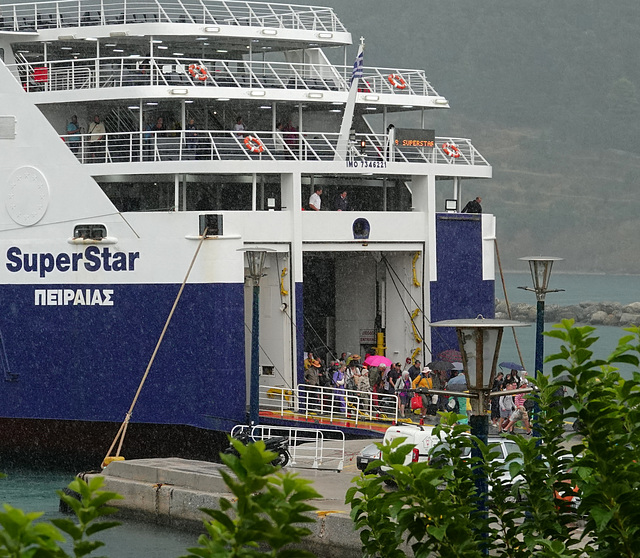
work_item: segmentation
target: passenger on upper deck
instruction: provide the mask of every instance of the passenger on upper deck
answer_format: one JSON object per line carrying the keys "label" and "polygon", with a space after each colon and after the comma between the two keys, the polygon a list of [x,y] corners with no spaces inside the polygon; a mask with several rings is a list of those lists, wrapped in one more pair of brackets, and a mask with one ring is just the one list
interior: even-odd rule
{"label": "passenger on upper deck", "polygon": [[315,189],[314,193],[310,196],[308,205],[310,210],[316,211],[320,211],[321,207],[321,200],[320,196],[322,193],[322,187],[318,186]]}
{"label": "passenger on upper deck", "polygon": [[[242,116],[238,116],[236,120],[236,124],[234,126],[234,131],[237,131],[242,132],[246,130],[245,126],[243,122]],[[240,136],[243,134],[237,134]]]}
{"label": "passenger on upper deck", "polygon": [[[288,147],[293,153],[297,152],[299,137],[297,133],[298,130],[292,123],[290,119],[287,124],[283,128],[284,131],[288,133],[285,134],[285,142]],[[290,153],[288,157],[291,157]]]}
{"label": "passenger on upper deck", "polygon": [[346,211],[350,208],[348,206],[347,195],[347,191],[343,190],[338,195],[335,200],[334,204],[337,211]]}
{"label": "passenger on upper deck", "polygon": [[482,213],[482,205],[481,207],[482,197],[476,197],[475,199],[468,202],[462,210],[462,213]]}
{"label": "passenger on upper deck", "polygon": [[155,125],[152,129],[152,131],[161,131],[165,130],[163,117],[158,117]]}
{"label": "passenger on upper deck", "polygon": [[149,124],[147,127],[143,137],[144,139],[145,160],[153,160],[155,148],[157,146],[160,135],[154,132],[161,132],[166,130],[163,117],[159,116],[157,119],[155,124]]}
{"label": "passenger on upper deck", "polygon": [[73,153],[77,155],[80,145],[80,139],[79,134],[81,133],[81,129],[78,125],[77,116],[73,115],[70,122],[66,125],[66,131],[69,136],[66,141],[69,147]]}
{"label": "passenger on upper deck", "polygon": [[185,139],[187,154],[188,159],[196,159],[198,154],[197,152],[198,148],[198,140],[199,140],[197,132],[196,133],[195,119],[192,117],[190,117],[186,126]]}
{"label": "passenger on upper deck", "polygon": [[104,161],[105,147],[105,136],[106,132],[104,124],[100,120],[99,115],[95,115],[94,120],[88,127],[88,132],[90,135],[89,140],[89,148],[88,150],[90,159],[93,159],[93,162],[101,162],[100,160]]}
{"label": "passenger on upper deck", "polygon": [[279,159],[284,159],[286,155],[286,145],[283,133],[284,129],[284,124],[281,122],[277,122],[275,131],[274,136],[274,143],[276,158]]}

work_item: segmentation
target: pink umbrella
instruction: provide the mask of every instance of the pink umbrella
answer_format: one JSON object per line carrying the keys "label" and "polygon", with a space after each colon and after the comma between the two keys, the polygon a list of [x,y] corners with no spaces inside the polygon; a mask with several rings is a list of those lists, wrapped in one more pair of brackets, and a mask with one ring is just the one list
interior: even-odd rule
{"label": "pink umbrella", "polygon": [[368,355],[363,363],[371,367],[374,366],[379,366],[382,364],[386,365],[387,368],[391,368],[392,362],[389,358],[379,355]]}

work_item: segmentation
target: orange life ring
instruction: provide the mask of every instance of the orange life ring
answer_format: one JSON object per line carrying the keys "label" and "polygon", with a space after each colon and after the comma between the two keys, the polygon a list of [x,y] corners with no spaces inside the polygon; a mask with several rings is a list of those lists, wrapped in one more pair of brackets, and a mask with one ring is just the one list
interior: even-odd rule
{"label": "orange life ring", "polygon": [[261,153],[264,151],[265,147],[261,140],[253,136],[249,135],[244,138],[244,142],[246,149],[253,153]]}
{"label": "orange life ring", "polygon": [[204,66],[200,66],[192,63],[189,67],[189,73],[195,78],[201,81],[207,80],[207,70]]}
{"label": "orange life ring", "polygon": [[451,143],[447,142],[447,143],[442,144],[442,149],[444,153],[452,158],[459,158],[461,154],[461,153],[458,147],[452,141]]}
{"label": "orange life ring", "polygon": [[388,77],[389,82],[396,88],[401,89],[401,90],[406,88],[407,84],[405,80],[400,75],[396,74],[390,74]]}

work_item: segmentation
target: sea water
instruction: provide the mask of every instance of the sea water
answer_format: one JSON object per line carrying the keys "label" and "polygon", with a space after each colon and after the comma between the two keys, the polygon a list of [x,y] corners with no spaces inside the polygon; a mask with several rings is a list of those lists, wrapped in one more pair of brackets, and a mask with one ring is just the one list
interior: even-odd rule
{"label": "sea water", "polygon": [[[127,520],[122,522],[121,526],[98,533],[93,539],[105,542],[105,547],[96,552],[95,556],[107,556],[111,558],[177,558],[187,554],[186,549],[196,545],[198,535],[161,527],[148,523]],[[56,491],[65,487],[73,480],[75,473],[71,471],[53,470],[10,469],[2,471],[8,476],[0,479],[0,502],[9,504],[26,512],[44,512],[43,520],[71,516],[62,514],[58,511],[59,499]]]}
{"label": "sea water", "polygon": [[[640,276],[630,275],[581,274],[557,272],[558,263],[556,263],[549,281],[548,289],[563,289],[559,292],[551,292],[546,295],[546,304],[564,306],[576,304],[583,302],[618,302],[622,305],[640,301]],[[506,289],[510,303],[522,302],[530,304],[536,304],[535,293],[518,288],[524,286],[532,287],[532,279],[529,271],[522,272],[508,272],[504,274]],[[499,275],[495,283],[495,293],[497,298],[504,299],[504,294]]]}
{"label": "sea water", "polygon": [[[549,292],[546,296],[545,305],[565,306],[578,304],[582,302],[617,302],[624,304],[640,301],[640,278],[636,276],[622,275],[574,274],[555,273],[555,269],[550,278],[549,289],[563,289],[558,292]],[[499,362],[509,361],[519,363],[518,346],[523,359],[525,370],[534,371],[536,326],[534,322],[529,326],[504,330]],[[536,305],[536,293],[517,288],[523,286],[533,287],[529,271],[520,273],[512,272],[504,274],[507,296],[510,304],[521,303]],[[594,353],[594,358],[605,358],[617,347],[619,339],[628,333],[620,327],[596,326],[596,330],[593,335],[599,339],[590,348]],[[561,345],[560,341],[552,337],[544,336],[544,353],[545,357],[559,352]],[[504,299],[505,297],[500,278],[496,277],[495,293],[497,298]],[[546,321],[544,328],[545,332],[554,329],[555,324]],[[623,373],[628,373],[632,367],[623,365],[619,367]],[[553,363],[544,364],[545,373],[550,373]]]}
{"label": "sea water", "polygon": [[[196,545],[197,535],[177,531],[140,522],[124,521],[122,526],[99,534],[98,538],[106,543],[106,547],[98,554],[114,558],[176,558],[186,554],[186,548]],[[6,471],[8,477],[0,480],[0,502],[5,502],[28,511],[43,511],[45,518],[61,517],[58,511],[59,500],[55,491],[64,487],[73,479],[74,471],[49,471],[16,469]],[[568,305],[589,301],[612,301],[626,304],[640,300],[640,282],[637,277],[624,276],[564,274],[554,272],[550,284],[551,289],[566,289],[562,292],[548,294],[546,304]],[[531,286],[531,278],[528,272],[504,274],[510,303],[521,302],[536,304],[535,294],[516,288],[520,286]],[[625,333],[622,328],[598,326],[596,334],[600,339],[592,348],[596,357],[606,356],[614,349],[620,337]],[[517,328],[518,344],[522,353],[525,366],[528,370],[533,370],[535,353],[535,323],[527,327]],[[520,362],[511,330],[505,330],[499,362],[507,361]],[[553,338],[545,337],[545,356],[557,352],[561,344]],[[505,299],[499,276],[496,280],[496,297]],[[550,330],[554,324],[546,323],[545,330]],[[545,368],[546,373],[551,369],[548,363]]]}

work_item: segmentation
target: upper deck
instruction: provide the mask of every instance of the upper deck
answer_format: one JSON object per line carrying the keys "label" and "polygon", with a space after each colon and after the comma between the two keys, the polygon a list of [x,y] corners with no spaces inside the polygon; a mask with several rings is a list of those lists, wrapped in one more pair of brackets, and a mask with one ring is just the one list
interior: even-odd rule
{"label": "upper deck", "polygon": [[128,25],[151,23],[176,24],[195,24],[212,26],[208,31],[212,33],[218,33],[222,30],[213,26],[313,32],[319,40],[331,40],[337,33],[342,41],[350,36],[331,8],[321,7],[235,0],[168,0],[160,2],[156,0],[124,0],[106,3],[94,0],[62,0],[5,5],[0,8],[0,31],[28,33],[75,28],[80,29],[97,26]]}
{"label": "upper deck", "polygon": [[[322,48],[340,46],[347,61],[346,46],[351,45],[351,36],[330,8],[240,1],[118,1],[106,4],[92,0],[63,0],[59,1],[7,5],[0,8],[0,45],[5,47],[4,60],[27,92],[40,94],[35,103],[74,102],[105,98],[97,89],[112,88],[107,97],[116,98],[118,87],[147,86],[146,91],[137,92],[136,96],[188,95],[197,98],[216,97],[242,98],[248,95],[276,100],[309,100],[313,102],[344,102],[350,85],[352,65],[329,60]],[[391,110],[402,110],[403,105],[427,108],[448,108],[448,101],[435,90],[422,70],[368,66],[360,82],[358,102],[381,106],[388,105]],[[185,94],[166,87],[189,88]],[[150,86],[165,87],[163,91],[151,91]]]}
{"label": "upper deck", "polygon": [[[7,66],[21,82],[26,92],[44,94],[36,102],[55,102],[60,99],[50,93],[64,92],[64,100],[73,100],[68,92],[86,92],[94,90],[137,86],[170,88],[197,88],[178,93],[172,89],[169,93],[199,97],[215,96],[244,97],[248,89],[253,96],[259,91],[272,98],[283,99],[302,97],[311,101],[344,101],[350,85],[351,67],[342,65],[298,63],[247,60],[241,61],[218,58],[193,58],[161,56],[151,58],[106,56],[98,58],[49,60],[36,63],[24,60]],[[397,105],[401,106],[410,103],[415,106],[434,107],[448,107],[448,101],[435,90],[422,70],[392,68],[366,67],[360,88],[358,102]],[[400,77],[405,85],[401,88],[395,87],[390,79],[391,75]],[[165,91],[148,91],[152,96]],[[77,95],[80,101],[87,96]]]}

